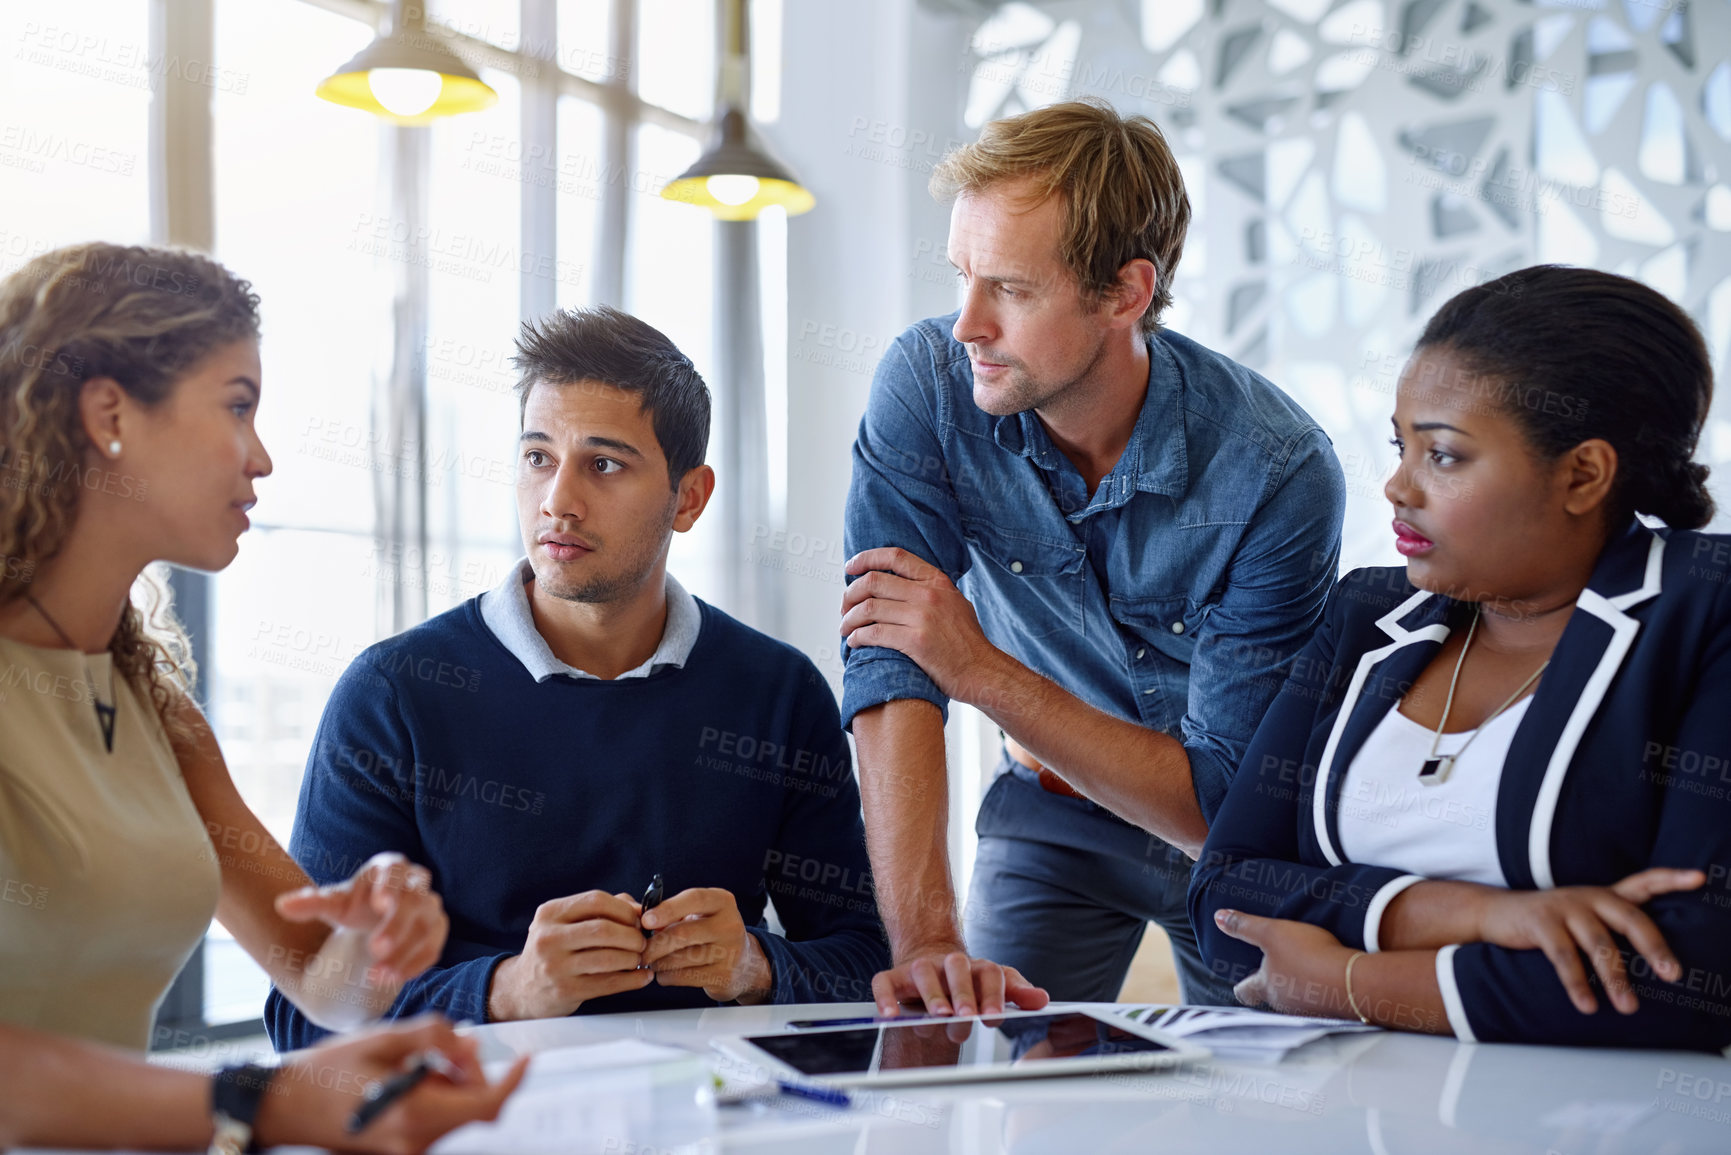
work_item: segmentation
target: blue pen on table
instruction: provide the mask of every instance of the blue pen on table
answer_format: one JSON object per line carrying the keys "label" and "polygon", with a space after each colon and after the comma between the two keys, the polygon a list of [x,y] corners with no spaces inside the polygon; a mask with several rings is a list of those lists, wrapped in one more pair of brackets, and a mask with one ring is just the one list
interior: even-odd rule
{"label": "blue pen on table", "polygon": [[718,1075],[716,1082],[718,1093],[717,1102],[722,1105],[764,1104],[769,1100],[782,1095],[798,1098],[841,1109],[852,1107],[852,1096],[845,1090],[779,1079],[774,1082],[748,1087],[722,1091],[723,1083]]}
{"label": "blue pen on table", "polygon": [[839,1108],[851,1108],[852,1100],[848,1092],[839,1089],[795,1083],[784,1080],[777,1080],[776,1087],[781,1094],[808,1100]]}
{"label": "blue pen on table", "polygon": [[422,1082],[429,1074],[438,1073],[457,1083],[464,1080],[463,1071],[441,1052],[435,1049],[427,1049],[417,1054],[409,1066],[385,1080],[371,1082],[363,1094],[363,1101],[348,1120],[346,1128],[349,1134],[357,1134]]}

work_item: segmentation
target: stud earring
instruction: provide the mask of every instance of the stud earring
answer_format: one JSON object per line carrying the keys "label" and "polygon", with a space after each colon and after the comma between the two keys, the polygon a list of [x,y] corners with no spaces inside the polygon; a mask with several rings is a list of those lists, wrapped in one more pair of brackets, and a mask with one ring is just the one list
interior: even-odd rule
{"label": "stud earring", "polygon": [[117,457],[121,454],[122,444],[118,439],[113,439],[108,444],[108,451],[110,456]]}

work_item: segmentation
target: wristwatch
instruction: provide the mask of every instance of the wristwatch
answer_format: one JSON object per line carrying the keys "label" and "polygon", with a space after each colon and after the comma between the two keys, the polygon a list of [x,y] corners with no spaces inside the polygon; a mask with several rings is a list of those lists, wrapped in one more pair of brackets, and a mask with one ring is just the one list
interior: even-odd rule
{"label": "wristwatch", "polygon": [[253,1129],[263,1096],[277,1068],[252,1064],[223,1067],[214,1075],[211,1085],[211,1110],[214,1132],[208,1155],[244,1155],[260,1150],[253,1137]]}

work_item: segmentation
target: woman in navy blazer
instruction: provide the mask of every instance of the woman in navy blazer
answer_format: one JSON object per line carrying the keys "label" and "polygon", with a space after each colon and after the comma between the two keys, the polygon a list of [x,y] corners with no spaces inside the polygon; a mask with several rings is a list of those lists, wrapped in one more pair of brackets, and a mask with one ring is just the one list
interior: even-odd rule
{"label": "woman in navy blazer", "polygon": [[[1695,325],[1665,298],[1633,281],[1589,270],[1539,266],[1460,293],[1431,320],[1400,380],[1393,423],[1400,462],[1386,489],[1406,567],[1358,569],[1336,584],[1319,628],[1251,743],[1194,871],[1189,907],[1205,956],[1247,1002],[1477,1040],[1722,1049],[1731,1035],[1731,537],[1693,532],[1713,515],[1703,467],[1691,460],[1712,395],[1711,363]],[[1437,759],[1440,745],[1482,738],[1476,762]],[[1429,787],[1453,767],[1460,804]],[[1342,846],[1376,845],[1375,861],[1355,861]],[[1516,711],[1519,726],[1489,724]],[[1668,523],[1649,529],[1636,512]]]}

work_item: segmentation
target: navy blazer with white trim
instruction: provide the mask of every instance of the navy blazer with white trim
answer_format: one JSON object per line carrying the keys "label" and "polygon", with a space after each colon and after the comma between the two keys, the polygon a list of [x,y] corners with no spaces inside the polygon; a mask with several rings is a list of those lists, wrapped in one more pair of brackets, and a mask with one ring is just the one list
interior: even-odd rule
{"label": "navy blazer with white trim", "polygon": [[[1609,884],[1649,866],[1702,869],[1709,881],[1701,890],[1660,896],[1646,907],[1685,969],[1681,981],[1668,984],[1618,939],[1641,1009],[1624,1017],[1602,997],[1593,1016],[1575,1010],[1544,953],[1473,943],[1444,949],[1438,963],[1439,984],[1457,1036],[1478,1040],[1720,1049],[1731,1039],[1731,536],[1651,530],[1635,521],[1603,551],[1507,752],[1493,819],[1499,860],[1510,889]],[[1258,730],[1211,831],[1189,889],[1190,914],[1205,956],[1217,973],[1236,981],[1260,966],[1261,951],[1218,930],[1212,917],[1221,907],[1310,922],[1330,930],[1345,945],[1375,951],[1380,917],[1395,894],[1420,879],[1384,866],[1348,862],[1341,849],[1338,815],[1344,773],[1368,736],[1467,617],[1470,605],[1413,588],[1401,568],[1358,569],[1336,583],[1322,622]]]}

